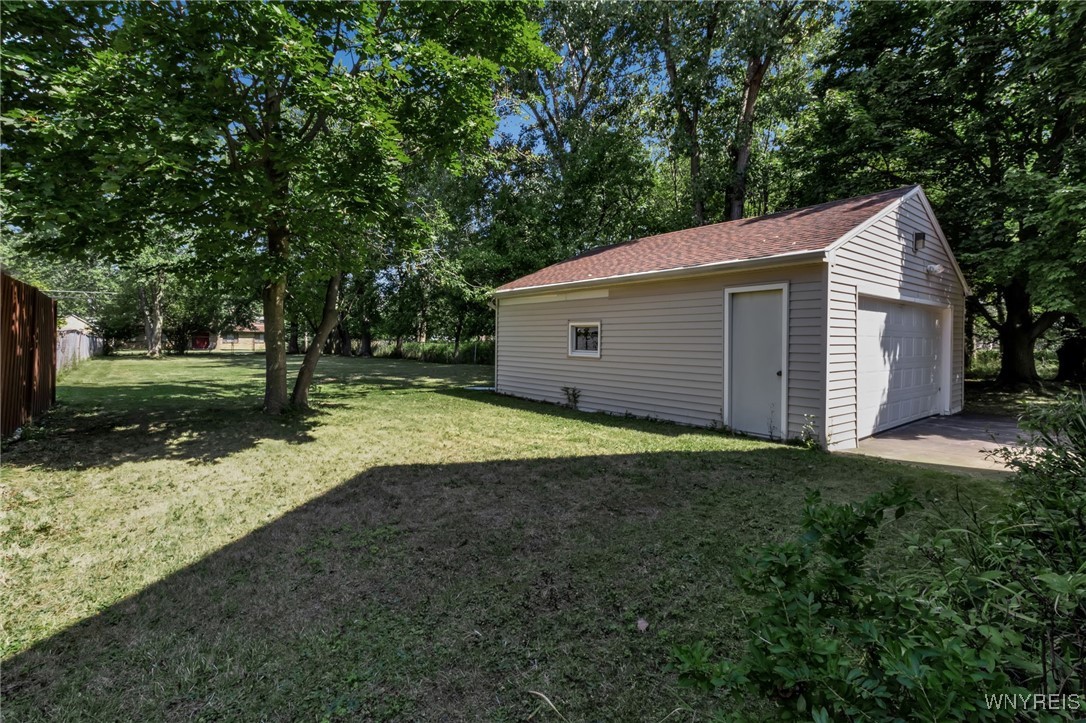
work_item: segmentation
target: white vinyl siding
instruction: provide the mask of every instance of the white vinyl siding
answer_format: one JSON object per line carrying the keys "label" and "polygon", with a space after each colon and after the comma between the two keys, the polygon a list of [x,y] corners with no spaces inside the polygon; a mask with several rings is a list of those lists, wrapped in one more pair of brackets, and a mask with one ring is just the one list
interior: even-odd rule
{"label": "white vinyl siding", "polygon": [[840,276],[831,272],[827,300],[828,330],[827,334],[826,439],[828,445],[839,445],[851,439],[854,445],[856,437],[856,425],[857,403],[856,399],[857,361],[856,335],[857,331],[857,297],[855,285],[843,282]]}
{"label": "white vinyl siding", "polygon": [[820,432],[824,428],[823,411],[825,368],[825,319],[823,300],[825,295],[823,264],[813,268],[813,276],[794,280],[789,287],[788,384],[788,406],[787,429],[789,438],[800,437],[809,418]]}
{"label": "white vinyl siding", "polygon": [[[901,204],[831,253],[826,305],[828,319],[827,408],[829,442],[834,448],[854,447],[857,440],[856,417],[857,373],[856,342],[857,307],[861,294],[884,298],[915,299],[953,308],[950,412],[955,413],[961,410],[963,399],[964,369],[964,324],[965,292],[955,272],[956,264],[947,253],[918,193],[905,198]],[[913,233],[923,231],[927,236],[924,248],[920,252],[913,251]],[[943,266],[943,274],[928,273],[928,265]]]}
{"label": "white vinyl siding", "polygon": [[[538,303],[508,303],[513,299],[526,299],[525,295],[498,298],[497,392],[556,403],[566,402],[562,387],[571,386],[581,390],[579,405],[583,410],[657,418],[701,426],[721,423],[723,412],[723,294],[725,286],[789,282],[789,370],[788,437],[800,436],[807,413],[821,423],[824,370],[823,339],[823,267],[821,263],[767,270],[713,274],[684,280],[631,282],[608,287],[607,297],[554,300]],[[568,356],[569,323],[599,319],[601,357],[578,358]]]}

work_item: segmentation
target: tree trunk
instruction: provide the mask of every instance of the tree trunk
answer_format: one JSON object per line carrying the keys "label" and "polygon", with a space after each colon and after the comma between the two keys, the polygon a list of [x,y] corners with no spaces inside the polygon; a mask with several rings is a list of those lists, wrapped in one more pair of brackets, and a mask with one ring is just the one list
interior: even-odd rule
{"label": "tree trunk", "polygon": [[159,357],[162,353],[163,319],[162,304],[164,280],[164,272],[156,272],[155,281],[150,284],[144,284],[139,287],[139,300],[144,319],[147,353],[149,357]]}
{"label": "tree trunk", "polygon": [[[275,277],[266,281],[263,290],[263,305],[265,328],[266,365],[264,411],[269,414],[282,414],[288,406],[285,330],[285,307],[287,278],[284,271]],[[268,230],[269,254],[276,262],[285,263],[289,252],[289,231],[284,223],[272,223]]]}
{"label": "tree trunk", "polygon": [[339,289],[344,274],[337,272],[328,280],[323,310],[322,319],[317,329],[315,338],[306,352],[294,386],[291,402],[295,409],[303,410],[308,408],[308,394],[324,344],[339,320],[338,309]]}
{"label": "tree trunk", "polygon": [[1058,367],[1056,380],[1063,382],[1075,382],[1079,383],[1086,382],[1086,338],[1079,337],[1065,339],[1057,350]]}
{"label": "tree trunk", "polygon": [[766,72],[770,64],[770,58],[753,57],[748,60],[741,113],[737,122],[735,135],[730,154],[732,161],[732,181],[727,192],[728,202],[728,221],[744,218],[747,190],[747,176],[749,169],[753,137],[755,109]]}
{"label": "tree trunk", "polygon": [[368,358],[373,357],[371,324],[368,319],[363,318],[361,322],[361,331],[359,356]]}
{"label": "tree trunk", "polygon": [[[672,96],[673,107],[677,112],[681,128],[686,137],[689,154],[689,164],[692,199],[693,225],[698,226],[705,224],[706,214],[704,192],[701,174],[701,149],[698,134],[698,122],[702,105],[700,98],[683,98],[679,76],[679,69],[673,53],[673,32],[670,11],[665,11],[661,31],[661,50]],[[704,48],[709,49],[713,48],[713,37],[720,17],[714,6],[714,10],[706,20]],[[712,51],[707,49],[706,56],[700,61],[707,65],[709,61],[708,53]]]}
{"label": "tree trunk", "polygon": [[968,370],[972,368],[973,360],[975,352],[975,313],[971,305],[967,305],[965,314],[964,337],[964,368]]}
{"label": "tree trunk", "polygon": [[[263,170],[270,189],[275,209],[266,219],[268,267],[272,275],[264,281],[263,304],[265,328],[265,383],[264,412],[268,414],[282,414],[289,406],[287,378],[285,326],[286,318],[287,271],[289,266],[291,234],[288,211],[290,204],[290,176],[270,150],[280,147],[283,138],[281,123],[282,103],[278,93],[274,91],[265,95],[263,106],[264,147]],[[278,88],[273,78],[267,87]]]}
{"label": "tree trunk", "polygon": [[299,326],[296,316],[292,316],[289,325],[289,336],[287,354],[296,354],[300,353],[299,338]]}
{"label": "tree trunk", "polygon": [[1027,329],[1008,323],[998,331],[1001,354],[1000,370],[996,380],[998,384],[1009,386],[1035,383],[1038,379],[1035,360],[1035,341],[1030,336]]}
{"label": "tree trunk", "polygon": [[350,335],[346,323],[347,321],[345,312],[340,312],[338,316],[338,324],[336,329],[339,339],[339,355],[348,357],[352,356],[352,344]]}
{"label": "tree trunk", "polygon": [[1058,363],[1056,380],[1064,382],[1086,382],[1086,330],[1076,317],[1070,315],[1066,317],[1065,327],[1066,325],[1065,336],[1056,352]]}
{"label": "tree trunk", "polygon": [[701,175],[701,149],[696,134],[696,124],[692,124],[692,129],[689,134],[690,150],[690,158],[689,165],[691,177],[691,189],[693,197],[693,221],[695,226],[699,226],[705,223],[706,214],[703,185]]}
{"label": "tree trunk", "polygon": [[1035,355],[1036,342],[1060,317],[1059,313],[1049,311],[1034,317],[1031,298],[1023,281],[1016,279],[1001,290],[1007,314],[1002,324],[993,325],[999,336],[1001,356],[1001,368],[996,380],[998,384],[1011,387],[1027,384],[1036,384],[1039,380],[1036,368]]}
{"label": "tree trunk", "polygon": [[454,339],[454,357],[456,357],[459,353],[463,328],[465,321],[466,312],[462,311],[458,316],[455,328]]}
{"label": "tree trunk", "polygon": [[428,300],[426,296],[425,289],[422,294],[419,317],[419,322],[416,331],[416,341],[424,344],[427,340],[428,326],[427,328],[428,314]]}

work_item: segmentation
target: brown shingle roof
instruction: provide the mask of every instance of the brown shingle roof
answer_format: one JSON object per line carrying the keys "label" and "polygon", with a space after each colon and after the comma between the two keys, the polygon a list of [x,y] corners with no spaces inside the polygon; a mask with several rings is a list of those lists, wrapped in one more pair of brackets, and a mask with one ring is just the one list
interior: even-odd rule
{"label": "brown shingle roof", "polygon": [[753,218],[731,221],[637,239],[626,243],[596,249],[547,267],[499,287],[498,292],[702,266],[712,264],[770,258],[787,254],[822,250],[917,187],[913,186]]}

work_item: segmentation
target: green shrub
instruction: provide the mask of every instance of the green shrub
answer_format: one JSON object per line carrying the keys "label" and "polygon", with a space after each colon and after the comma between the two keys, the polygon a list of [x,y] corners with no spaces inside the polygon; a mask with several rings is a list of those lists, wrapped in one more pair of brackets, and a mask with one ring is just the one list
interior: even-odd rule
{"label": "green shrub", "polygon": [[443,341],[429,342],[403,342],[399,350],[393,341],[374,341],[372,347],[374,356],[385,358],[400,358],[426,362],[454,364],[476,364],[490,365],[494,364],[494,341],[470,341],[462,342],[458,352],[452,342]]}
{"label": "green shrub", "polygon": [[995,696],[1020,695],[1019,704],[1035,704],[1034,694],[1056,695],[1048,705],[1063,708],[1064,716],[1086,706],[1086,475],[1086,399],[1080,393],[1032,416],[1024,425],[1031,433],[1027,445],[999,453],[1016,469],[1010,502],[987,515],[972,509],[965,526],[932,516],[931,531],[908,538],[903,569],[880,574],[868,557],[879,530],[920,505],[900,487],[881,493],[858,505],[826,505],[812,492],[803,514],[803,535],[798,541],[767,547],[754,555],[739,581],[759,602],[749,622],[748,650],[739,661],[717,661],[702,643],[675,649],[673,666],[683,685],[766,697],[778,704],[780,717],[821,719],[988,720],[1014,718],[1024,711],[990,705]]}
{"label": "green shrub", "polygon": [[979,349],[974,351],[969,364],[968,375],[973,378],[984,379],[988,379],[995,378],[999,371],[1001,360],[1001,355],[999,349]]}

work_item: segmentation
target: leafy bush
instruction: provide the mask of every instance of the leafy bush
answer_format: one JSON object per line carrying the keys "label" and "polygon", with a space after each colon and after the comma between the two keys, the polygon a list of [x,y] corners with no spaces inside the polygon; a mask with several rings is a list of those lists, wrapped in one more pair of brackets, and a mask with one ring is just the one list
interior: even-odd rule
{"label": "leafy bush", "polygon": [[994,379],[999,372],[1001,357],[999,349],[978,349],[973,352],[968,371],[968,375],[973,378],[984,379]]}
{"label": "leafy bush", "polygon": [[1086,708],[1086,480],[1086,398],[1079,394],[1036,414],[1023,425],[1032,433],[1024,446],[999,452],[1016,470],[1009,503],[986,515],[971,509],[967,525],[930,524],[936,531],[908,538],[905,569],[882,574],[867,559],[880,529],[920,505],[900,487],[873,496],[859,505],[824,504],[816,491],[809,496],[803,518],[803,535],[798,541],[768,547],[754,555],[739,581],[760,603],[749,622],[750,637],[746,654],[740,661],[716,661],[703,643],[676,649],[674,666],[681,683],[704,689],[758,694],[776,701],[782,718],[859,719],[989,720],[1014,718],[1020,711],[990,706],[993,696],[1051,694],[1076,697],[1058,699],[1055,705]]}
{"label": "leafy bush", "polygon": [[388,341],[375,341],[372,345],[374,357],[399,358],[435,363],[492,365],[494,361],[494,341],[469,341],[461,343],[458,352],[452,342],[443,341],[431,342],[404,342],[398,351],[394,342]]}

